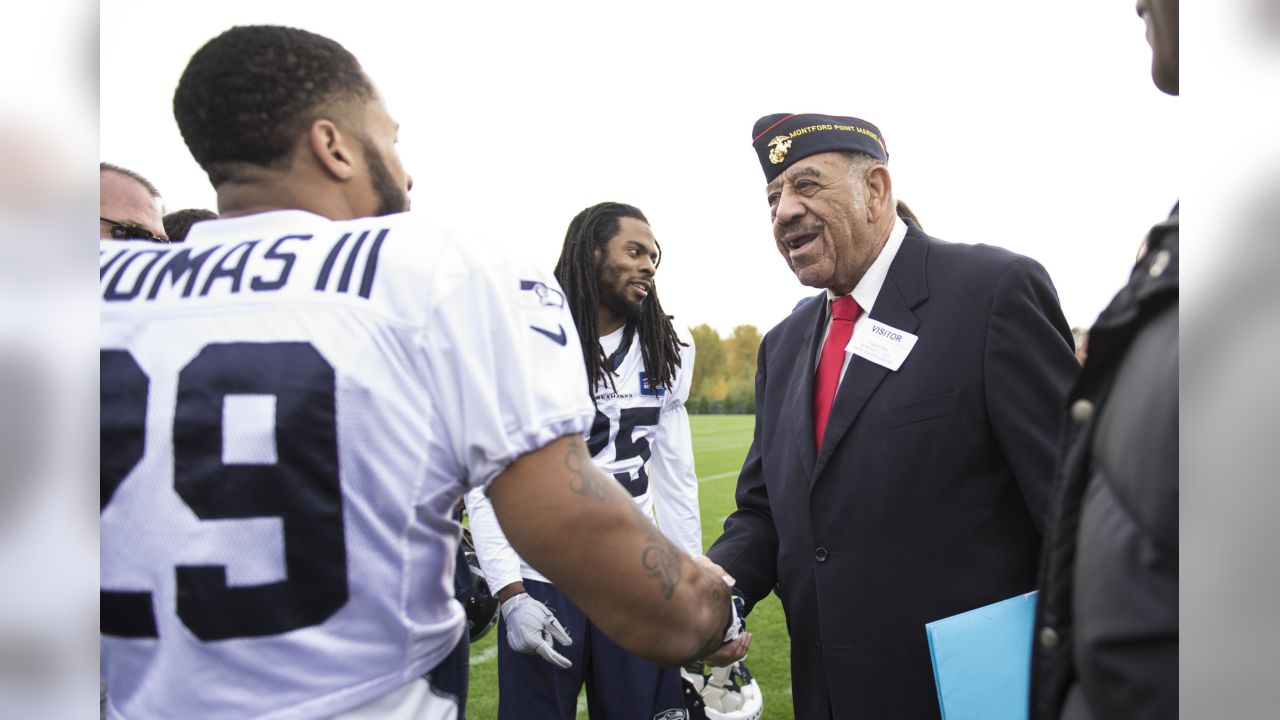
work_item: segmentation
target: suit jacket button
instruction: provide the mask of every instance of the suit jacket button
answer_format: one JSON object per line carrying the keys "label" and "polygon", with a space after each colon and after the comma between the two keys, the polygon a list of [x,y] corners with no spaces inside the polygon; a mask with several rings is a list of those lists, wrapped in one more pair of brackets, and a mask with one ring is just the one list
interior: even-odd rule
{"label": "suit jacket button", "polygon": [[1042,647],[1047,650],[1054,650],[1059,645],[1060,639],[1058,633],[1052,627],[1046,626],[1041,628],[1039,635],[1039,640]]}
{"label": "suit jacket button", "polygon": [[814,647],[815,647],[815,651],[818,657],[822,657],[823,653],[822,647],[820,642],[815,642]]}
{"label": "suit jacket button", "polygon": [[1077,423],[1085,423],[1092,415],[1095,408],[1094,404],[1088,400],[1084,399],[1080,399],[1075,401],[1071,406],[1071,416]]}
{"label": "suit jacket button", "polygon": [[828,551],[824,548],[820,547],[815,550],[815,558],[817,562],[821,563],[825,563],[828,558]]}

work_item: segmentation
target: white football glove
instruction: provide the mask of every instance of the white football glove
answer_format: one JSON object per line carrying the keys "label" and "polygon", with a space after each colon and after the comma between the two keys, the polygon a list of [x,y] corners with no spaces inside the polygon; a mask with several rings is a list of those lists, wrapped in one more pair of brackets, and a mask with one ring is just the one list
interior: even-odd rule
{"label": "white football glove", "polygon": [[571,638],[550,609],[526,593],[521,593],[502,603],[501,610],[506,626],[507,642],[511,649],[524,654],[535,654],[559,668],[566,669],[572,666],[572,662],[554,650],[552,644],[553,640],[567,646],[572,644]]}

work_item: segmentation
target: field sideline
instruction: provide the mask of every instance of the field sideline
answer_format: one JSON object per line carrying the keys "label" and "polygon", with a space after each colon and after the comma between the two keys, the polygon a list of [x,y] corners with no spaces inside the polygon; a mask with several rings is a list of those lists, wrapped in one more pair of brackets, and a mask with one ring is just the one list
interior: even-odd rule
{"label": "field sideline", "polygon": [[[696,468],[700,482],[700,498],[704,549],[721,534],[724,519],[734,507],[734,492],[738,473],[750,443],[754,418],[746,415],[691,415],[691,422]],[[781,607],[774,594],[754,608],[748,619],[748,629],[755,636],[746,664],[763,689],[765,701],[765,717],[771,720],[793,719],[790,689],[789,642]],[[473,720],[494,720],[497,716],[497,669],[496,650],[497,630],[472,647],[471,670],[467,717]],[[580,698],[578,718],[586,719],[585,698]]]}

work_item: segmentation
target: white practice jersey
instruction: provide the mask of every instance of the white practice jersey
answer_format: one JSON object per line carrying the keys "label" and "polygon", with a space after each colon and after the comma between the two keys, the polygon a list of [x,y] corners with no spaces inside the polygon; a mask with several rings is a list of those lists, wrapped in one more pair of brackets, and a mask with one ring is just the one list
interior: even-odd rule
{"label": "white practice jersey", "polygon": [[594,411],[582,382],[584,367],[574,326],[554,276],[524,262],[502,260],[487,246],[426,226],[409,214],[336,222],[302,211],[283,211],[197,224],[184,244],[101,242],[101,654],[110,718],[302,718],[331,716],[390,695],[438,665],[464,634],[464,612],[453,598],[453,568],[459,529],[449,514],[466,490],[484,487],[517,457],[564,435],[586,432]]}
{"label": "white practice jersey", "polygon": [[[586,440],[596,466],[616,479],[630,492],[646,516],[655,518],[660,529],[675,544],[694,557],[702,553],[698,489],[686,403],[689,394],[694,364],[694,346],[691,334],[681,328],[679,338],[688,345],[681,348],[681,361],[671,389],[649,387],[638,336],[634,338],[618,369],[614,386],[603,382],[596,387],[596,413]],[[471,491],[466,495],[471,531],[483,574],[493,593],[520,579],[548,580],[511,549],[483,491]],[[607,358],[620,346],[625,331],[621,329],[600,339]]]}

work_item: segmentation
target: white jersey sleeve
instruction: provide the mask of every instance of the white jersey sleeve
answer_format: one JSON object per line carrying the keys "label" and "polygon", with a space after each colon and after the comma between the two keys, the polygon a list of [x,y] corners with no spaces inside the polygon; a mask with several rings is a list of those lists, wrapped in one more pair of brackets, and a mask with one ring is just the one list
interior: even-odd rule
{"label": "white jersey sleeve", "polygon": [[681,328],[678,337],[688,345],[681,348],[681,365],[677,371],[673,390],[666,395],[657,427],[653,453],[650,463],[657,521],[666,536],[691,555],[703,554],[698,490],[699,486],[695,468],[691,437],[691,430],[686,405],[690,391],[695,359],[694,343],[688,331]]}
{"label": "white jersey sleeve", "polygon": [[497,519],[484,488],[477,487],[468,492],[466,499],[471,534],[482,573],[492,593],[496,596],[499,590],[511,584],[522,580],[522,560],[509,543]]}
{"label": "white jersey sleeve", "polygon": [[[461,455],[471,458],[474,475],[466,499],[472,536],[481,569],[492,593],[520,579],[522,562],[502,531],[485,490],[490,480],[518,456],[566,434],[580,433],[582,415],[593,413],[582,389],[583,404],[563,417],[539,417],[545,408],[554,408],[560,399],[546,395],[560,393],[566,384],[577,383],[581,388],[585,370],[579,353],[576,362],[563,362],[561,351],[567,344],[577,348],[577,333],[553,275],[523,267],[515,278],[509,275],[498,283],[534,285],[523,293],[510,317],[518,318],[514,327],[502,328],[502,314],[490,321],[474,309],[459,322],[440,322],[434,326],[453,335],[448,345],[460,349],[443,354],[441,361],[456,362],[458,377],[443,384],[449,426],[459,428],[454,446]],[[483,307],[483,290],[477,282],[463,285],[456,301],[465,308]],[[484,379],[495,391],[479,397],[465,396],[450,390],[474,385],[467,377]],[[542,367],[544,373],[556,373],[558,377],[528,376],[511,369]]]}
{"label": "white jersey sleeve", "polygon": [[468,486],[485,486],[519,456],[565,435],[580,434],[584,418],[594,412],[584,391],[565,394],[585,375],[576,328],[554,276],[525,262],[482,265],[460,281],[441,303],[424,331],[429,365],[438,369],[431,377],[437,407],[459,466],[466,469]]}

